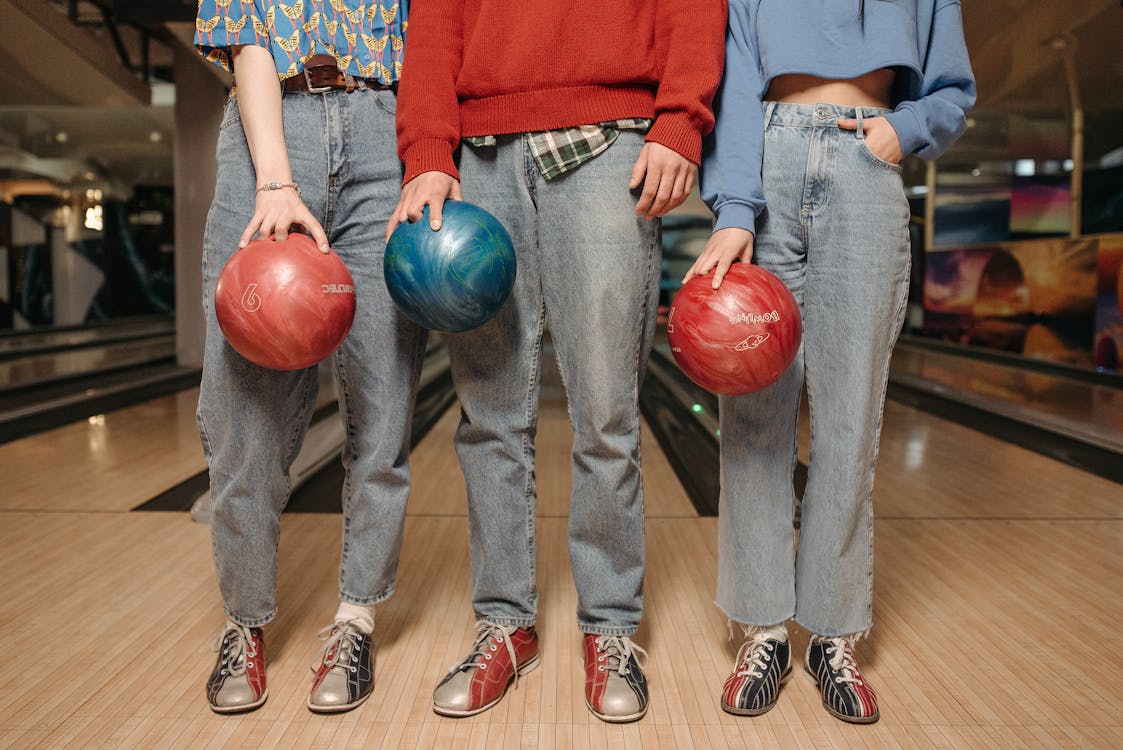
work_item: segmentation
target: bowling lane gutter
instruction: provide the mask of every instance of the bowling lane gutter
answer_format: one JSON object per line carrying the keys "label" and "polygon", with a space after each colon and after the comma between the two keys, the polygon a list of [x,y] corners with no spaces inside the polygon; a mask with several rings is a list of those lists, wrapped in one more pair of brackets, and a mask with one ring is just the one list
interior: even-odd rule
{"label": "bowling lane gutter", "polygon": [[[719,470],[720,434],[718,419],[718,400],[716,396],[690,381],[673,362],[664,345],[657,345],[652,352],[647,374],[640,393],[640,406],[644,417],[692,503],[700,516],[717,516],[720,491]],[[794,476],[796,496],[801,498],[806,484],[807,466],[798,461]]]}
{"label": "bowling lane gutter", "polygon": [[112,411],[198,386],[201,371],[196,368],[179,367],[171,357],[113,369],[81,374],[60,382],[44,383],[38,388],[15,394],[0,392],[0,444],[38,433],[95,415]]}
{"label": "bowling lane gutter", "polygon": [[144,341],[156,340],[171,337],[174,342],[174,326],[145,331],[134,331],[118,333],[107,331],[101,337],[89,336],[77,341],[78,334],[73,334],[69,340],[64,332],[54,337],[58,342],[47,341],[23,348],[0,348],[0,362],[34,358],[44,355]]}
{"label": "bowling lane gutter", "polygon": [[[411,426],[411,450],[421,441],[432,427],[455,401],[455,397],[446,349],[441,347],[430,352],[424,365]],[[336,452],[317,462],[317,468],[301,479],[293,489],[285,512],[341,512],[340,492],[328,490],[341,484],[342,471]],[[190,511],[196,500],[209,491],[208,471],[204,470],[132,509],[135,511]],[[333,401],[316,410],[311,421],[312,426],[338,415],[338,401]]]}
{"label": "bowling lane gutter", "polygon": [[1118,388],[1123,387],[1123,378],[1118,374],[1045,360],[1029,358],[1025,355],[944,341],[915,334],[903,333],[898,338],[898,346],[951,355],[957,357],[1016,368],[1022,370],[1091,384]]}

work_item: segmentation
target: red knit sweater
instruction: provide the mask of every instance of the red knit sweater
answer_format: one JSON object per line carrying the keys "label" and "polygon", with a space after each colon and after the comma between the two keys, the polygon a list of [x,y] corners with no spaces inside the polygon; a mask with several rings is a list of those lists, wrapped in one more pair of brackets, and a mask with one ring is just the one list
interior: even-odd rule
{"label": "red knit sweater", "polygon": [[722,73],[727,0],[414,0],[411,4],[406,47],[397,105],[398,152],[406,166],[403,184],[424,171],[442,171],[458,178],[452,155],[461,137],[551,130],[630,117],[655,118],[646,140],[663,144],[696,163],[700,160],[702,136],[714,126],[711,102]]}

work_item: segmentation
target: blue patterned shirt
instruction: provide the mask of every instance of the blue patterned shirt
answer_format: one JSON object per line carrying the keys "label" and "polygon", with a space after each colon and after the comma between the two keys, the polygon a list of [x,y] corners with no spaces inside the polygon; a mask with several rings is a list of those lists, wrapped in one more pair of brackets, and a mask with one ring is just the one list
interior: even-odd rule
{"label": "blue patterned shirt", "polygon": [[199,0],[196,24],[195,44],[202,55],[232,72],[229,47],[237,45],[257,45],[270,50],[280,78],[284,79],[302,73],[306,60],[314,54],[334,55],[341,70],[357,78],[376,79],[385,84],[395,84],[401,73],[409,0],[296,0],[291,5],[274,0]]}

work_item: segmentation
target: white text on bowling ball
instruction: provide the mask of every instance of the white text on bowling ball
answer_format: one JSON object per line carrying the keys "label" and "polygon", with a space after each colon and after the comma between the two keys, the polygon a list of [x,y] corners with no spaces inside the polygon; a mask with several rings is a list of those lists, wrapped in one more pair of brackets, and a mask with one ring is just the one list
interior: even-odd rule
{"label": "white text on bowling ball", "polygon": [[730,324],[737,324],[741,323],[752,324],[757,324],[779,322],[780,318],[779,313],[775,310],[763,314],[747,313],[739,313],[729,317]]}

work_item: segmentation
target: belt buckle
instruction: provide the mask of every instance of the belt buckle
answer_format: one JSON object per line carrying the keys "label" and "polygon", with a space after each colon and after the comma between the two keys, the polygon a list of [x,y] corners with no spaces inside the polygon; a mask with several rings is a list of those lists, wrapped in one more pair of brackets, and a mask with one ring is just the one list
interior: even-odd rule
{"label": "belt buckle", "polygon": [[308,92],[314,94],[320,94],[329,92],[334,90],[334,86],[330,84],[322,86],[314,86],[309,75],[309,68],[305,67],[303,71],[303,75],[307,85]]}

